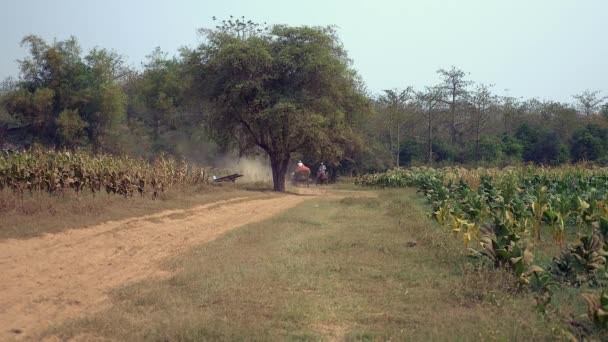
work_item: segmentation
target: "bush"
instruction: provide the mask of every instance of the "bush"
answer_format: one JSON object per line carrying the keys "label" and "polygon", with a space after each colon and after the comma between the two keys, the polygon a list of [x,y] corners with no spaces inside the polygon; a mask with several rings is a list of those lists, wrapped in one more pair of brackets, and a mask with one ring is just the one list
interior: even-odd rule
{"label": "bush", "polygon": [[567,148],[562,141],[559,135],[555,132],[543,127],[534,127],[524,124],[517,131],[515,136],[521,143],[523,147],[522,156],[524,161],[529,162],[534,162],[540,164],[557,165],[569,161],[569,153]]}
{"label": "bush", "polygon": [[412,138],[407,138],[406,140],[401,142],[401,146],[399,156],[401,166],[411,166],[412,161],[417,160],[426,161],[425,150],[425,146],[416,140]]}
{"label": "bush", "polygon": [[438,162],[447,161],[451,162],[456,160],[456,158],[459,154],[458,148],[448,143],[441,141],[437,141],[432,144],[434,160]]}
{"label": "bush", "polygon": [[586,160],[591,161],[599,161],[601,162],[606,160],[608,156],[608,129],[599,126],[595,124],[591,124],[578,130],[573,134],[571,146],[571,153],[573,160],[578,161]]}
{"label": "bush", "polygon": [[502,159],[504,155],[503,149],[503,145],[498,138],[490,136],[485,136],[480,139],[479,143],[479,147],[478,154],[479,160],[489,162],[494,162]]}
{"label": "bush", "polygon": [[521,160],[523,152],[523,146],[521,142],[513,136],[505,134],[501,139],[502,149],[505,155],[509,159]]}

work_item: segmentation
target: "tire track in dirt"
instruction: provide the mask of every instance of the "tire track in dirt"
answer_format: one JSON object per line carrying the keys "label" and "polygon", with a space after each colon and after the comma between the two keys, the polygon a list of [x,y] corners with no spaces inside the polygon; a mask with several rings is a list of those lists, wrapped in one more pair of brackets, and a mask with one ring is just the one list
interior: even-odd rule
{"label": "tire track in dirt", "polygon": [[7,240],[0,242],[0,320],[0,340],[13,338],[22,339],[31,338],[36,332],[67,319],[77,317],[84,312],[97,310],[108,304],[108,291],[126,283],[151,277],[164,275],[160,266],[163,259],[187,250],[195,245],[208,242],[237,227],[267,219],[304,201],[307,196],[281,195],[262,195],[213,203],[184,210],[172,210],[130,219],[109,222],[84,229],[76,229],[26,240]]}

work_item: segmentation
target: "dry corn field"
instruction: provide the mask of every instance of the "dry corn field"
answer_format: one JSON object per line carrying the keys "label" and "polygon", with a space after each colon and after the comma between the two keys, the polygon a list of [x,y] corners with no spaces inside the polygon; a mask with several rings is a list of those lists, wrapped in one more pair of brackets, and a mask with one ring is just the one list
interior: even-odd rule
{"label": "dry corn field", "polygon": [[185,186],[209,183],[209,169],[203,168],[162,156],[152,163],[147,162],[141,159],[124,156],[98,155],[92,155],[82,152],[69,152],[33,150],[20,152],[3,152],[0,158],[0,191],[8,190],[20,195],[27,193],[44,192],[53,194],[68,191],[73,191],[77,194],[88,191],[94,194],[102,191],[127,197],[135,194],[151,196],[155,198],[167,189],[176,186]]}

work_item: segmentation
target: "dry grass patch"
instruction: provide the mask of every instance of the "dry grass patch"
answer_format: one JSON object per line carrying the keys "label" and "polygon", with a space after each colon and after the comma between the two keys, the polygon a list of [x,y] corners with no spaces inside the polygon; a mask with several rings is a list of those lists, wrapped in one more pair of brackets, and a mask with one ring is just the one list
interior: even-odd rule
{"label": "dry grass patch", "polygon": [[81,335],[133,341],[280,340],[417,340],[548,340],[554,338],[551,325],[545,323],[530,304],[532,298],[524,294],[512,295],[507,274],[463,268],[469,263],[462,253],[461,241],[453,239],[429,221],[411,191],[383,191],[378,198],[314,198],[278,217],[228,233],[223,237],[167,263],[167,269],[176,272],[169,279],[144,281],[116,290],[113,294],[113,306],[106,311],[53,328],[46,335],[67,339]]}
{"label": "dry grass patch", "polygon": [[[125,198],[113,194],[99,193],[95,196],[89,193],[76,196],[72,191],[68,191],[64,194],[51,195],[46,193],[25,194],[21,196],[16,195],[9,191],[0,191],[0,239],[15,238],[29,238],[45,233],[55,233],[66,229],[86,227],[108,221],[141,216],[164,210],[183,208],[239,197],[256,196],[256,192],[248,190],[248,184],[238,185],[231,185],[217,186],[201,186],[185,189],[174,189],[161,194],[158,199],[154,200],[148,197],[135,196],[130,198]],[[264,189],[259,183],[251,189]]]}

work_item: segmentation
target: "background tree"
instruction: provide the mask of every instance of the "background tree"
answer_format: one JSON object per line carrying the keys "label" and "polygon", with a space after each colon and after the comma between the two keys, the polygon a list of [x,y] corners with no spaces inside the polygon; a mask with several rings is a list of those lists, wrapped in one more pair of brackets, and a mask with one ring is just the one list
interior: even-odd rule
{"label": "background tree", "polygon": [[395,159],[392,153],[393,151],[387,130],[387,127],[384,115],[381,111],[377,110],[378,101],[376,100],[372,109],[369,113],[363,112],[367,115],[360,115],[361,119],[358,124],[354,126],[364,143],[361,150],[361,155],[356,160],[356,165],[350,164],[357,169],[348,171],[347,175],[358,172],[373,172],[379,170],[386,170],[394,165]]}
{"label": "background tree", "polygon": [[512,134],[515,132],[516,128],[520,126],[523,122],[525,114],[524,112],[524,108],[520,100],[514,97],[509,96],[505,96],[500,99],[499,112],[500,117],[502,122],[502,134]]}
{"label": "background tree", "polygon": [[598,161],[604,163],[608,161],[608,129],[594,124],[590,124],[576,131],[573,136],[571,146],[571,155],[574,161]]}
{"label": "background tree", "polygon": [[122,56],[113,51],[97,48],[90,51],[84,58],[86,67],[85,74],[88,78],[88,82],[84,86],[80,93],[82,97],[77,99],[83,108],[77,107],[88,124],[88,135],[95,149],[118,153],[122,152],[124,148],[124,138],[127,131],[125,126],[127,99],[122,87],[122,81],[130,71],[124,64]]}
{"label": "background tree", "polygon": [[495,112],[498,100],[498,96],[491,94],[491,86],[480,84],[470,94],[471,109],[470,122],[471,130],[473,134],[474,142],[474,157],[476,161],[480,160],[480,143],[482,135],[487,129],[491,119]]}
{"label": "background tree", "polygon": [[6,95],[6,108],[10,115],[20,121],[36,142],[51,145],[65,145],[74,146],[91,142],[94,148],[117,152],[121,150],[119,142],[121,137],[119,131],[124,122],[126,103],[126,97],[119,82],[126,72],[122,59],[117,53],[103,49],[93,49],[84,58],[75,37],[49,45],[39,37],[31,35],[22,39],[22,45],[28,47],[29,56],[19,62],[21,71],[19,80]]}
{"label": "background tree", "polygon": [[432,164],[433,162],[434,131],[438,122],[437,117],[438,112],[437,109],[441,104],[443,95],[441,87],[427,87],[425,91],[417,93],[417,97],[421,113],[425,120],[426,148],[427,163]]}
{"label": "background tree", "polygon": [[196,89],[209,106],[205,119],[210,132],[219,143],[236,145],[241,154],[265,152],[270,160],[275,191],[285,191],[285,179],[292,153],[304,152],[332,162],[339,160],[345,153],[344,147],[347,142],[357,143],[351,126],[353,113],[364,109],[356,107],[366,102],[355,73],[351,68],[345,52],[332,27],[291,27],[277,24],[268,30],[259,30],[259,25],[239,19],[235,22],[228,21],[214,30],[202,30],[207,40],[199,48],[193,65],[197,75],[196,84],[205,86]]}
{"label": "background tree", "polygon": [[608,104],[598,91],[586,91],[574,96],[572,103],[508,97],[497,98],[487,86],[473,86],[466,73],[455,67],[438,70],[442,84],[416,92],[412,88],[385,91],[378,96],[368,93],[352,66],[333,28],[271,26],[231,17],[212,29],[201,30],[206,40],[197,49],[181,48],[174,57],[157,48],[147,58],[140,70],[128,69],[119,53],[101,48],[83,51],[74,37],[48,42],[35,35],[25,36],[21,45],[27,49],[26,57],[19,62],[20,73],[17,79],[8,79],[0,84],[0,145],[24,148],[32,144],[73,149],[85,147],[94,151],[131,154],[152,159],[161,153],[212,165],[234,149],[243,154],[268,154],[275,173],[275,188],[280,190],[293,153],[314,167],[322,160],[327,164],[332,175],[379,171],[406,164],[444,162],[464,164],[505,165],[522,161],[549,164],[585,160],[600,164],[608,163],[603,129],[608,129]]}
{"label": "background tree", "polygon": [[557,133],[546,127],[542,126],[531,126],[524,124],[516,132],[515,137],[522,143],[523,149],[522,153],[524,162],[533,162],[545,165],[557,165],[566,162],[569,158],[569,154],[563,141]]}
{"label": "background tree", "polygon": [[409,87],[403,90],[384,90],[384,94],[379,97],[377,103],[376,110],[381,113],[382,121],[386,128],[386,132],[388,133],[389,145],[391,149],[396,157],[396,167],[400,167],[400,154],[401,148],[400,144],[402,137],[402,131],[406,124],[411,125],[416,113],[413,103],[413,98],[414,92],[413,88]]}
{"label": "background tree", "polygon": [[601,109],[600,113],[604,118],[608,120],[608,104],[604,104]]}
{"label": "background tree", "polygon": [[77,109],[70,110],[69,108],[60,113],[56,121],[58,137],[61,145],[65,147],[72,148],[86,144],[86,134],[85,130],[88,125],[80,116]]}
{"label": "background tree", "polygon": [[466,100],[468,96],[468,86],[472,83],[466,79],[466,73],[453,65],[449,70],[444,69],[440,69],[436,72],[443,78],[442,88],[444,93],[444,97],[442,100],[448,107],[449,112],[448,125],[450,136],[450,141],[453,146],[457,143],[458,138],[465,114]]}
{"label": "background tree", "polygon": [[143,72],[130,80],[128,86],[130,98],[129,103],[129,119],[142,123],[149,131],[151,143],[150,149],[152,154],[162,153],[179,154],[178,149],[180,145],[171,137],[170,132],[179,132],[189,136],[190,127],[195,126],[197,122],[188,113],[185,103],[185,89],[188,84],[182,61],[175,57],[169,58],[167,53],[163,52],[159,47],[147,56]]}
{"label": "background tree", "polygon": [[480,138],[476,145],[475,156],[475,161],[496,162],[504,158],[505,150],[504,146],[501,140],[497,136],[493,136],[485,135]]}
{"label": "background tree", "polygon": [[553,131],[564,141],[568,141],[571,137],[574,131],[583,125],[583,123],[578,116],[575,108],[568,104],[550,101],[544,101],[541,105],[539,109],[540,120],[539,125],[550,128]]}
{"label": "background tree", "polygon": [[608,96],[599,96],[600,91],[594,91],[586,90],[582,93],[574,96],[573,97],[577,102],[578,107],[581,113],[589,120],[593,114],[597,114],[599,111],[603,102],[608,98]]}
{"label": "background tree", "polygon": [[507,165],[515,163],[521,162],[522,158],[523,152],[524,147],[521,141],[516,138],[515,136],[507,134],[503,134],[501,138],[500,137],[501,143],[501,148],[504,155],[506,159],[502,165]]}

